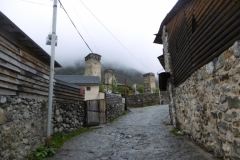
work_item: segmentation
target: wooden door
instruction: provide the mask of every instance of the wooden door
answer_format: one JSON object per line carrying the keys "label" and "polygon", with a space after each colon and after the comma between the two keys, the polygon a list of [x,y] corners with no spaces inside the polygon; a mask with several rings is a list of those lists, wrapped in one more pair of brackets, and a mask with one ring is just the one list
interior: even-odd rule
{"label": "wooden door", "polygon": [[93,100],[89,101],[86,101],[85,109],[85,113],[86,117],[85,116],[86,124],[86,125],[91,126],[99,125],[100,124],[99,111],[99,101],[97,100]]}

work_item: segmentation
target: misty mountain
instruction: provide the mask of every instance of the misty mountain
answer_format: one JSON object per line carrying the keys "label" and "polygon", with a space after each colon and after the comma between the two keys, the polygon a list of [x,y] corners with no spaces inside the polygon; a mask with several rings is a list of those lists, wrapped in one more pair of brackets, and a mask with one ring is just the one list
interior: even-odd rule
{"label": "misty mountain", "polygon": [[[143,74],[145,74],[141,72],[131,68],[127,68],[123,66],[115,65],[108,63],[109,64],[104,64],[104,66],[102,66],[102,80],[101,80],[104,84],[104,77],[105,79],[104,71],[108,69],[112,69],[115,70],[114,74],[117,79],[117,82],[120,83],[124,84],[125,83],[125,79],[126,77],[128,86],[132,86],[134,84],[139,84],[143,85]],[[83,60],[82,62],[78,62],[71,66],[68,66],[57,69],[55,69],[55,74],[58,75],[84,75],[85,71],[85,63]]]}

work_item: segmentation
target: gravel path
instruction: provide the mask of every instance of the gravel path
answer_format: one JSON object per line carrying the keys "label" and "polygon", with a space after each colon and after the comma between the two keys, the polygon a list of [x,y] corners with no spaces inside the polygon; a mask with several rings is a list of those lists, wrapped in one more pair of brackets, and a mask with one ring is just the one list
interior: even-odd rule
{"label": "gravel path", "polygon": [[167,159],[172,160],[206,160],[213,159],[212,156],[193,144],[192,142],[183,136],[176,136],[169,132],[173,128],[171,126],[163,124],[168,115],[168,105],[162,105],[160,106],[154,106],[141,108],[131,109],[131,112],[112,123],[107,125],[103,128],[97,129],[92,132],[82,134],[82,135],[75,137],[66,143],[62,148],[58,150],[56,156],[49,158],[52,160],[163,160]]}

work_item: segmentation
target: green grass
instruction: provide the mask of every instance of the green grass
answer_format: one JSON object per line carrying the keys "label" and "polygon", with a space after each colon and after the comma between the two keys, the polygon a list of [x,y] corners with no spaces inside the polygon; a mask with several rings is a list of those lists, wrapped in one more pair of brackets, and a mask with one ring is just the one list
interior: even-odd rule
{"label": "green grass", "polygon": [[45,160],[46,157],[53,156],[55,154],[55,150],[56,148],[60,148],[66,142],[72,138],[83,133],[88,132],[92,132],[90,131],[94,130],[88,127],[84,127],[84,128],[77,129],[76,131],[67,134],[62,132],[52,135],[51,146],[49,147],[43,146],[43,145],[36,149],[36,151],[29,153],[26,158],[28,159],[26,160]]}
{"label": "green grass", "polygon": [[176,136],[180,136],[180,134],[178,134],[178,130],[174,129],[174,130],[169,131]]}
{"label": "green grass", "polygon": [[109,123],[113,123],[114,121],[127,114],[127,112],[125,110],[120,116],[115,119],[110,120]]}
{"label": "green grass", "polygon": [[67,134],[63,133],[63,132],[55,134],[52,136],[51,147],[55,148],[59,148],[67,141],[76,136],[86,132],[90,132],[94,129],[92,129],[88,127],[84,128],[77,129],[76,131],[75,131],[71,133]]}

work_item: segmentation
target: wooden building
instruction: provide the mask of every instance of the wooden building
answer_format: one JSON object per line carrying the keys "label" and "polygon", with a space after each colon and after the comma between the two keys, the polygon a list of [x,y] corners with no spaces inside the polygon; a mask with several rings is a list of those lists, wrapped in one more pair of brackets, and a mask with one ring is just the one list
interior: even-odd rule
{"label": "wooden building", "polygon": [[[0,100],[0,136],[1,141],[0,145],[1,155],[1,159],[25,159],[28,153],[33,151],[44,143],[46,137],[47,113],[47,105],[49,85],[50,60],[50,56],[37,44],[0,11]],[[60,81],[54,81],[54,90],[53,94],[54,98],[53,107],[53,119],[58,118],[58,122],[53,120],[52,123],[52,128],[54,132],[63,131],[63,128],[58,128],[64,123],[60,115],[69,111],[69,105],[74,112],[74,113],[83,119],[84,95],[80,95],[79,92],[80,87]],[[55,61],[55,67],[62,67],[59,63]],[[81,126],[80,122],[73,127],[75,129]],[[26,141],[30,143],[25,143]]]}
{"label": "wooden building", "polygon": [[105,99],[105,97],[104,93],[99,92],[100,80],[98,76],[91,76],[73,75],[55,75],[55,79],[58,80],[69,83],[70,84],[74,84],[76,86],[82,87],[84,90],[84,101],[94,100]]}
{"label": "wooden building", "polygon": [[[20,29],[0,11],[0,95],[5,95],[27,97],[34,97],[46,99],[48,95],[48,89],[50,61],[50,56],[37,44]],[[55,67],[61,67],[59,63],[55,61]]]}
{"label": "wooden building", "polygon": [[163,44],[163,55],[157,57],[165,70],[166,71],[159,74],[159,86],[161,91],[168,91],[170,99],[169,110],[171,121],[175,128],[180,130],[205,149],[211,152],[217,157],[221,157],[225,159],[240,159],[239,145],[240,137],[239,119],[236,115],[240,115],[240,101],[239,96],[240,90],[239,86],[240,72],[240,0],[179,0],[161,23],[159,30],[153,43]]}
{"label": "wooden building", "polygon": [[[171,11],[170,11],[162,22],[158,32],[153,43],[162,44],[165,46],[163,55],[170,53],[170,63],[172,74],[174,80],[173,84],[177,86],[183,82],[195,71],[219,55],[231,46],[235,41],[240,39],[240,1],[230,0],[221,0],[217,1],[213,0],[178,0],[178,1]],[[169,58],[165,58],[165,64],[162,63],[164,67],[169,65],[166,62]]]}
{"label": "wooden building", "polygon": [[[18,27],[1,12],[0,13],[0,95],[15,96],[46,100],[48,97],[49,76],[50,68],[50,57],[48,53],[47,53]],[[56,82],[54,88],[54,96],[55,100],[68,100],[77,101],[85,99],[79,95],[79,88],[66,83]],[[59,63],[55,61],[55,67],[62,67]],[[64,98],[64,97],[68,96],[68,99]]]}

